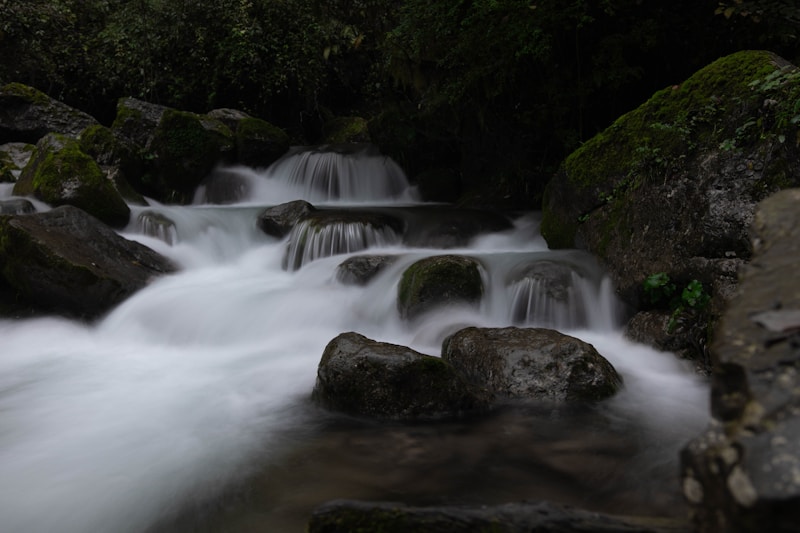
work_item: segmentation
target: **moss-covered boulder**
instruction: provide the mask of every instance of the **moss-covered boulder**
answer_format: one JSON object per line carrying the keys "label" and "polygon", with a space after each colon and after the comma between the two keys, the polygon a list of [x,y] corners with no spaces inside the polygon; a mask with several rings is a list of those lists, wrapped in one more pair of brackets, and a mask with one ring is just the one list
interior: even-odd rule
{"label": "moss-covered boulder", "polygon": [[711,350],[715,370],[712,377],[711,398],[712,425],[686,447],[681,454],[683,492],[691,507],[695,532],[797,531],[800,516],[800,390],[800,286],[797,282],[797,266],[800,262],[800,189],[778,192],[760,204],[754,220],[753,235],[754,256],[750,265],[744,269],[738,294],[720,321]]}
{"label": "moss-covered boulder", "polygon": [[130,214],[130,209],[112,183],[93,159],[82,151],[77,141],[61,134],[48,134],[37,143],[33,156],[24,169],[13,189],[15,195],[35,197],[42,201],[54,206],[71,205],[81,209],[112,226],[121,227],[127,224]]}
{"label": "moss-covered boulder", "polygon": [[346,413],[383,419],[402,420],[419,420],[451,417],[485,408],[487,404],[486,399],[479,393],[467,387],[448,364],[440,358],[419,353],[407,347],[374,341],[356,333],[350,332],[339,335],[326,346],[318,368],[317,380],[312,395],[315,402],[327,408]]}
{"label": "moss-covered boulder", "polygon": [[596,255],[607,268],[623,299],[636,308],[642,303],[643,283],[651,274],[664,272],[681,287],[695,278],[712,294],[711,315],[716,317],[735,291],[737,267],[750,257],[748,230],[757,202],[779,189],[800,184],[800,111],[795,107],[800,95],[800,69],[765,51],[744,51],[722,58],[702,69],[681,84],[665,88],[570,155],[546,187],[541,230],[551,248],[584,247]]}
{"label": "moss-covered boulder", "polygon": [[147,203],[142,195],[133,188],[128,177],[136,177],[141,176],[145,169],[142,161],[132,148],[130,144],[122,141],[119,137],[114,135],[111,129],[101,125],[93,125],[82,131],[78,138],[82,151],[91,156],[114,184],[118,191],[128,203],[143,205]]}
{"label": "moss-covered boulder", "polygon": [[98,122],[89,115],[51,98],[35,88],[18,83],[10,83],[0,88],[0,144],[11,142],[21,142],[34,144],[47,133],[59,133],[75,138],[85,128]]}
{"label": "moss-covered boulder", "polygon": [[143,169],[140,173],[127,177],[135,189],[141,193],[163,202],[186,203],[192,199],[194,190],[219,162],[231,160],[234,147],[233,133],[222,121],[207,116],[181,111],[125,97],[118,102],[117,115],[111,129],[114,136],[135,154]]}
{"label": "moss-covered boulder", "polygon": [[252,117],[239,120],[235,133],[237,161],[242,164],[254,167],[267,167],[287,153],[290,147],[290,138],[283,130],[263,120]]}
{"label": "moss-covered boulder", "polygon": [[149,146],[155,175],[151,176],[151,184],[162,198],[182,203],[190,201],[194,190],[213,169],[232,149],[233,145],[231,132],[220,122],[191,113],[168,109],[162,115]]}
{"label": "moss-covered boulder", "polygon": [[535,328],[471,328],[462,329],[443,341],[442,356],[468,383],[492,394],[498,401],[523,399],[552,403],[594,402],[613,396],[622,385],[622,380],[613,367],[593,346],[578,339],[549,329]]}
{"label": "moss-covered boulder", "polygon": [[73,206],[63,206],[44,213],[12,216],[0,216],[0,285],[8,289],[0,292],[11,300],[15,307],[22,306],[42,312],[56,312],[71,316],[93,318],[101,315],[143,287],[155,277],[174,270],[169,261],[138,243],[125,239],[92,216]]}
{"label": "moss-covered boulder", "polygon": [[425,258],[413,263],[404,271],[398,286],[397,308],[402,318],[412,320],[427,312],[439,307],[450,305],[479,305],[484,292],[481,266],[477,260],[468,257],[453,255],[443,255]]}
{"label": "moss-covered boulder", "polygon": [[372,140],[370,134],[367,120],[361,117],[336,117],[324,123],[322,129],[322,144],[363,143],[370,143]]}

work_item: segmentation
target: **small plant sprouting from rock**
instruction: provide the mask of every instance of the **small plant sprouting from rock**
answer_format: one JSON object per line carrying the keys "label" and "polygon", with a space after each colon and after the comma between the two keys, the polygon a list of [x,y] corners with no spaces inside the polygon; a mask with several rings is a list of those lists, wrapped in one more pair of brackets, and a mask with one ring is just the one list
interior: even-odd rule
{"label": "small plant sprouting from rock", "polygon": [[671,314],[667,329],[670,333],[674,330],[681,320],[705,311],[711,299],[710,295],[705,289],[701,282],[695,279],[686,284],[679,293],[678,287],[665,272],[659,272],[651,275],[644,280],[643,287],[645,296],[651,306],[669,309]]}

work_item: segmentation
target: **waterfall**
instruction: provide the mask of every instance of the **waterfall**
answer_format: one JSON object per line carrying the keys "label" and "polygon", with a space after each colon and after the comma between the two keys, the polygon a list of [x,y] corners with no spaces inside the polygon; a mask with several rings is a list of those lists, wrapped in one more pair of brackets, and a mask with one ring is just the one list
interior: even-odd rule
{"label": "waterfall", "polygon": [[[121,232],[172,259],[180,271],[156,280],[92,325],[54,317],[0,321],[0,531],[35,533],[230,531],[302,531],[311,508],[331,498],[401,499],[413,502],[489,503],[541,497],[618,512],[634,508],[668,513],[675,503],[650,496],[672,490],[678,447],[705,425],[706,385],[675,357],[629,341],[623,335],[611,282],[586,253],[548,250],[538,231],[538,215],[519,216],[511,227],[443,247],[403,241],[405,213],[425,208],[424,225],[434,228],[437,209],[412,202],[404,176],[389,159],[359,146],[351,150],[295,150],[265,172],[241,167],[229,169],[243,197],[235,201],[225,192],[226,205],[213,205],[201,194],[199,204],[132,206],[131,224]],[[328,341],[347,330],[437,356],[444,337],[463,326],[549,325],[592,343],[623,374],[625,390],[584,415],[563,410],[505,412],[474,421],[402,426],[360,421],[317,410],[308,402],[320,358]],[[396,306],[397,283],[404,269],[421,258],[444,253],[475,257],[484,268],[485,295],[480,307],[440,309],[412,325],[400,319]],[[299,198],[339,204],[298,225],[283,240],[260,233],[255,220],[264,208]],[[365,286],[336,282],[337,267],[345,260],[363,254],[391,254],[392,260]],[[367,202],[382,206],[348,216],[346,204]],[[402,209],[385,218],[391,201],[403,203]]]}

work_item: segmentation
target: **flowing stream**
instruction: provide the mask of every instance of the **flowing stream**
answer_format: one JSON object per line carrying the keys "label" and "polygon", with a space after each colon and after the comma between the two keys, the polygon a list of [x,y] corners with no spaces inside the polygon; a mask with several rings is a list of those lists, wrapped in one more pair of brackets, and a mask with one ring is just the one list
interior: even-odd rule
{"label": "flowing stream", "polygon": [[[483,235],[456,249],[407,244],[395,235],[380,235],[348,251],[339,243],[320,248],[296,269],[284,268],[289,240],[269,237],[256,228],[256,217],[265,207],[301,198],[327,209],[376,207],[406,219],[434,216],[448,207],[419,204],[395,164],[375,153],[342,151],[297,151],[269,169],[227,168],[198,191],[195,206],[133,206],[132,224],[121,233],[173,259],[181,271],[157,280],[92,325],[54,317],[0,321],[0,531],[14,533],[233,531],[300,532],[313,507],[334,498],[357,498],[427,504],[484,504],[540,498],[614,513],[670,515],[682,513],[677,482],[677,455],[681,445],[706,424],[707,386],[675,357],[626,340],[621,331],[621,311],[609,282],[589,257],[577,251],[550,251],[539,235],[537,213],[518,214],[511,229]],[[545,409],[521,404],[468,420],[420,424],[379,423],[323,412],[309,402],[322,350],[338,333],[350,331],[438,356],[443,338],[465,325],[504,326],[515,324],[553,327],[594,344],[626,380],[624,390],[599,406],[585,409]],[[466,254],[482,262],[487,292],[479,309],[449,307],[412,324],[400,321],[395,302],[397,282],[404,268],[419,258],[443,253]],[[337,282],[337,267],[346,257],[366,253],[396,256],[396,260],[365,287]],[[537,260],[570,267],[564,291],[523,272]],[[208,203],[214,194],[224,196],[225,205]]]}

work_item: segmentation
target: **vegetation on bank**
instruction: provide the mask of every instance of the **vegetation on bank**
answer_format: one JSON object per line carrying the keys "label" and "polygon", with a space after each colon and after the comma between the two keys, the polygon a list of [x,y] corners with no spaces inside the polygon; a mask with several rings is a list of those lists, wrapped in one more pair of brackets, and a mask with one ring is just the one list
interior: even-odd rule
{"label": "vegetation on bank", "polygon": [[473,0],[433,3],[421,0],[334,0],[323,3],[300,0],[0,0],[0,84],[19,82],[31,85],[110,124],[120,97],[129,96],[183,110],[204,113],[213,108],[238,108],[289,131],[295,142],[315,142],[322,138],[324,123],[336,116],[363,116],[380,131],[374,139],[412,174],[434,167],[455,169],[465,192],[511,196],[522,201],[535,200],[557,164],[584,141],[664,87],[677,83],[718,57],[745,48],[769,49],[793,61],[800,56],[797,32],[800,6],[781,0],[763,0],[642,2],[638,0]]}

